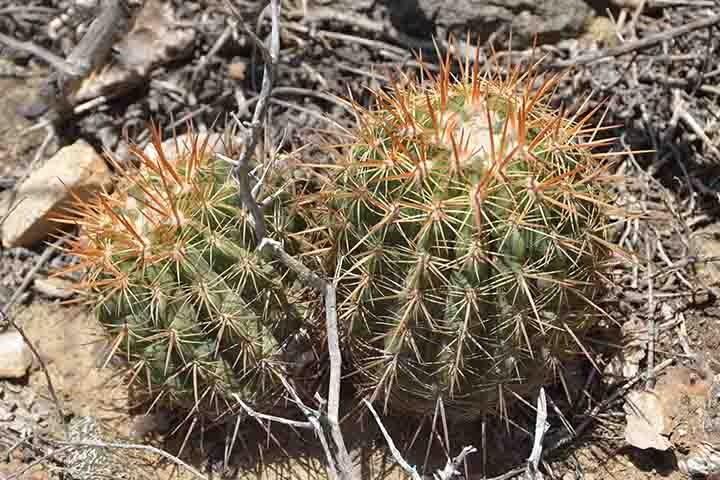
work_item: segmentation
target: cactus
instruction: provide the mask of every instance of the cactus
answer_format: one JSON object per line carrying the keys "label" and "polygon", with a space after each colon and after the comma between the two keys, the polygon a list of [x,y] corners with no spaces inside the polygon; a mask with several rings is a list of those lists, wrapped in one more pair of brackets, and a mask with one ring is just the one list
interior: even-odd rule
{"label": "cactus", "polygon": [[539,82],[534,70],[513,69],[505,76],[480,74],[478,62],[459,61],[459,76],[451,74],[451,55],[446,56],[439,74],[422,83],[405,76],[388,91],[372,91],[374,107],[366,108],[350,101],[358,123],[349,141],[338,147],[331,167],[312,166],[322,186],[296,200],[307,217],[309,242],[324,248],[326,273],[334,275],[338,291],[338,316],[360,393],[401,414],[432,414],[441,399],[449,418],[461,421],[487,414],[505,416],[512,401],[530,394],[553,379],[568,359],[590,354],[581,339],[604,313],[597,305],[603,269],[616,249],[608,240],[611,209],[607,155],[592,153],[608,141],[594,139],[601,128],[586,126],[596,109],[578,119],[568,118],[547,104],[548,93],[559,83],[560,75]]}
{"label": "cactus", "polygon": [[[166,405],[209,414],[222,413],[234,393],[250,405],[272,400],[284,368],[282,350],[300,326],[299,311],[289,295],[292,278],[276,264],[264,260],[256,250],[255,231],[249,214],[239,206],[236,182],[228,178],[230,164],[212,156],[206,140],[191,132],[189,146],[175,146],[180,155],[170,159],[157,129],[152,130],[156,156],[135,148],[132,152],[139,161],[139,169],[122,169],[115,193],[104,193],[89,201],[78,200],[63,218],[65,222],[81,224],[81,233],[66,250],[81,259],[77,265],[63,271],[82,270],[85,279],[77,286],[83,298],[95,308],[97,317],[111,337],[112,354],[122,353],[131,363],[134,389]],[[281,208],[282,197],[264,195],[267,204],[264,212],[269,235],[287,243],[291,220]]]}

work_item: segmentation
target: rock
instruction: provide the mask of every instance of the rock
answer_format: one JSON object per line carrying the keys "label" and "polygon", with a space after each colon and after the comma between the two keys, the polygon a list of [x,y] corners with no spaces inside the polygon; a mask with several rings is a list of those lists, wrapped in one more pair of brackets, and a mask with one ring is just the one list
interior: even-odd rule
{"label": "rock", "polygon": [[21,378],[25,376],[33,361],[33,355],[30,349],[24,341],[19,332],[15,331],[8,331],[0,334],[0,379],[14,379]]}
{"label": "rock", "polygon": [[[594,10],[584,0],[557,0],[549,1],[527,0],[497,0],[490,2],[483,0],[458,0],[454,2],[444,2],[436,0],[384,0],[385,4],[390,11],[391,20],[397,28],[411,35],[424,37],[430,34],[440,34],[453,33],[456,38],[465,40],[468,30],[472,36],[480,36],[482,42],[497,30],[512,28],[513,48],[527,47],[532,45],[533,35],[538,34],[538,43],[554,43],[565,38],[573,38],[583,31],[586,23],[593,16]],[[433,25],[441,31],[433,32],[429,26]]]}
{"label": "rock", "polygon": [[[218,133],[211,133],[203,132],[192,134],[184,134],[178,135],[175,139],[171,136],[162,142],[162,151],[166,159],[171,163],[180,156],[189,154],[192,150],[194,137],[196,137],[196,143],[199,148],[206,143],[206,153],[212,152],[223,155],[232,156],[238,153],[242,147],[242,137],[232,137]],[[158,156],[158,152],[153,143],[149,143],[143,150],[143,154],[153,161],[157,160]]]}
{"label": "rock", "polygon": [[581,48],[588,49],[594,46],[607,47],[615,47],[619,42],[616,32],[616,26],[610,18],[603,16],[599,16],[591,19],[587,22],[585,32],[579,39],[579,44]]}
{"label": "rock", "polygon": [[33,284],[33,289],[37,292],[46,297],[53,299],[57,299],[66,300],[74,295],[73,285],[71,281],[56,277],[49,277],[47,278],[35,278]]}
{"label": "rock", "polygon": [[14,413],[12,413],[9,409],[4,406],[0,404],[0,422],[5,422],[12,421],[15,417]]}
{"label": "rock", "polygon": [[230,78],[237,81],[241,81],[245,79],[247,72],[247,64],[243,62],[234,62],[228,65],[228,74]]}
{"label": "rock", "polygon": [[[2,225],[2,244],[7,248],[21,246],[30,247],[57,231],[62,224],[52,220],[53,215],[57,215],[73,201],[73,194],[84,200],[104,188],[111,187],[111,173],[103,158],[85,141],[80,140],[75,143],[60,150],[40,168],[32,173],[27,180],[20,185],[14,195],[13,204],[5,221]],[[1,217],[4,209],[0,209]]]}
{"label": "rock", "polygon": [[[629,444],[641,449],[653,448],[659,450],[673,449],[676,455],[680,452],[692,452],[679,463],[685,462],[684,468],[690,470],[713,464],[719,457],[704,450],[703,444],[720,445],[720,437],[713,430],[713,421],[716,409],[713,400],[716,396],[713,392],[720,392],[720,387],[715,387],[714,375],[702,357],[698,357],[688,366],[679,365],[668,369],[657,381],[653,391],[635,391],[628,394],[624,408],[627,414],[625,437]],[[720,472],[720,463],[716,463],[717,467]],[[720,432],[720,421],[717,428]]]}
{"label": "rock", "polygon": [[703,477],[709,480],[720,480],[720,452],[710,443],[703,442],[694,448],[686,458],[678,461],[678,468],[680,472],[691,478]]}
{"label": "rock", "polygon": [[627,422],[625,432],[625,439],[628,444],[640,449],[647,449],[651,448],[663,451],[673,447],[667,437],[671,427],[670,422],[664,409],[662,401],[654,392],[644,391],[639,392],[633,391],[628,396],[624,407],[627,414]]}

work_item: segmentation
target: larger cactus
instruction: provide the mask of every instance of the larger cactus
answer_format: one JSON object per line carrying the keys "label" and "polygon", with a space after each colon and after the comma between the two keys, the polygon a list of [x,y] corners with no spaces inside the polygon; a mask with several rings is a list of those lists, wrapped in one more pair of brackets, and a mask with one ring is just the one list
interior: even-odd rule
{"label": "larger cactus", "polygon": [[324,180],[320,191],[299,200],[314,225],[315,242],[325,241],[328,273],[334,274],[338,287],[338,315],[345,332],[362,393],[403,414],[433,412],[439,399],[454,419],[474,418],[484,413],[504,414],[510,401],[534,391],[562,368],[563,360],[589,352],[581,340],[601,312],[595,303],[603,265],[614,250],[607,241],[610,201],[604,157],[590,152],[605,141],[593,139],[598,129],[585,127],[589,114],[576,122],[547,107],[546,99],[559,77],[537,83],[532,70],[522,76],[517,69],[504,78],[482,76],[477,65],[461,62],[459,78],[452,77],[449,55],[438,76],[422,84],[405,77],[389,91],[373,91],[373,108],[355,105],[357,128],[349,141],[340,148],[333,166],[319,173]]}
{"label": "larger cactus", "polygon": [[[228,176],[231,165],[216,158],[204,139],[191,133],[189,144],[179,145],[177,157],[171,159],[161,141],[159,130],[154,132],[155,155],[134,149],[141,168],[124,171],[115,193],[102,195],[89,202],[80,200],[65,221],[81,223],[82,234],[67,250],[82,259],[76,267],[86,274],[78,290],[95,309],[99,320],[111,336],[113,353],[121,353],[132,362],[136,389],[167,405],[205,413],[222,413],[228,403],[235,404],[234,394],[251,405],[273,400],[279,374],[285,374],[283,350],[299,326],[298,312],[288,297],[292,279],[278,265],[265,261],[256,250],[255,230],[248,212],[238,206],[238,185]],[[272,238],[286,241],[291,220],[280,207],[281,198],[265,194],[265,220]]]}

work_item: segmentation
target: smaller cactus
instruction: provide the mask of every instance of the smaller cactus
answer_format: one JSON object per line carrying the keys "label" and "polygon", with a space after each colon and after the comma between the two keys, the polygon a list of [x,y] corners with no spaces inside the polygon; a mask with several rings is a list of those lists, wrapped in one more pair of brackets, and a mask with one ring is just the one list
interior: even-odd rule
{"label": "smaller cactus", "polygon": [[[97,317],[110,335],[113,354],[122,353],[132,364],[134,391],[141,391],[170,406],[219,415],[234,393],[251,405],[273,400],[273,394],[280,385],[277,375],[284,371],[282,350],[300,326],[299,313],[288,295],[293,278],[273,262],[265,261],[256,250],[255,230],[249,214],[238,206],[237,184],[228,176],[231,165],[212,156],[206,140],[191,132],[189,146],[177,146],[177,158],[168,158],[158,130],[153,131],[154,156],[135,148],[132,152],[139,161],[139,169],[121,170],[121,180],[113,194],[104,193],[89,201],[78,201],[63,221],[81,225],[81,234],[67,249],[81,260],[75,267],[86,274],[77,288],[97,312]],[[280,207],[281,197],[266,197],[265,216],[268,232],[274,239],[288,241],[289,218]]]}

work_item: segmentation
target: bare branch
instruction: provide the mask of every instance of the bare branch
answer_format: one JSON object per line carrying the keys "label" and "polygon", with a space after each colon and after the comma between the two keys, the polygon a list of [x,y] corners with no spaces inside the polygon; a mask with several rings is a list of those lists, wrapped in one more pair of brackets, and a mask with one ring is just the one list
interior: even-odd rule
{"label": "bare branch", "polygon": [[264,120],[272,91],[273,73],[279,54],[279,26],[280,8],[278,0],[270,0],[272,31],[269,51],[255,33],[249,28],[233,5],[227,2],[229,8],[237,19],[239,25],[251,39],[260,51],[264,60],[263,79],[260,93],[249,128],[245,131],[244,148],[240,158],[232,170],[232,175],[240,185],[239,193],[241,201],[250,212],[255,221],[256,238],[259,243],[265,236],[265,226],[262,220],[262,212],[253,197],[249,182],[248,170],[250,157],[254,154],[257,144],[261,127]]}
{"label": "bare branch", "polygon": [[437,472],[434,476],[437,480],[450,480],[456,476],[460,476],[463,474],[458,469],[468,455],[477,452],[477,449],[473,446],[465,446],[462,450],[456,457],[448,461],[445,467]]}
{"label": "bare branch", "polygon": [[626,54],[646,49],[673,38],[687,34],[695,30],[712,27],[720,22],[720,15],[714,15],[662,32],[631,42],[626,42],[619,46],[606,49],[596,53],[591,53],[571,59],[553,63],[551,67],[558,68],[565,68],[574,66],[587,65],[601,60]]}
{"label": "bare branch", "polygon": [[544,388],[541,388],[538,398],[538,403],[533,447],[530,456],[529,456],[525,474],[526,480],[531,480],[542,477],[538,470],[538,466],[542,455],[543,445],[543,440],[549,428],[547,420],[547,403]]}
{"label": "bare branch", "polygon": [[395,445],[391,437],[385,428],[381,420],[369,401],[366,399],[363,400],[375,419],[384,437],[393,456],[402,469],[406,471],[410,475],[413,480],[422,480],[422,478],[415,468],[407,463]]}
{"label": "bare branch", "polygon": [[233,394],[233,396],[247,414],[254,418],[266,420],[295,427],[309,429],[315,428],[311,422],[302,422],[290,419],[260,413],[255,411],[242,401],[238,394]]}
{"label": "bare branch", "polygon": [[228,6],[237,19],[239,24],[258,47],[265,61],[263,80],[259,97],[250,125],[246,129],[236,118],[236,122],[243,131],[245,147],[238,161],[234,164],[231,174],[238,183],[239,195],[242,204],[250,212],[254,225],[259,251],[284,265],[298,275],[303,283],[316,289],[322,294],[325,302],[329,353],[331,367],[327,421],[335,452],[331,454],[319,420],[322,415],[307,408],[295,397],[310,423],[314,425],[328,455],[329,467],[332,474],[343,480],[349,480],[352,475],[352,465],[339,425],[339,406],[342,359],[340,354],[336,307],[336,292],[333,286],[284,251],[280,243],[266,237],[266,229],[262,211],[255,199],[250,183],[249,161],[256,148],[262,124],[266,116],[269,99],[272,90],[273,70],[279,54],[279,24],[280,8],[277,0],[270,0],[272,31],[269,51],[256,34],[250,30],[235,8],[228,1]]}
{"label": "bare branch", "polygon": [[[7,37],[0,37],[0,42],[28,51],[51,63],[58,71],[52,73],[41,88],[39,93],[40,103],[45,102],[43,108],[48,107],[60,114],[72,110],[71,96],[79,85],[81,80],[88,76],[91,72],[105,63],[120,32],[127,30],[131,15],[125,0],[104,0],[101,13],[90,25],[87,31],[68,57],[64,60],[31,44],[16,41]],[[35,109],[31,107],[28,111]]]}
{"label": "bare branch", "polygon": [[324,298],[326,314],[326,322],[328,349],[330,364],[329,397],[327,419],[330,426],[332,438],[336,446],[337,452],[338,469],[340,473],[340,478],[350,478],[352,467],[349,455],[339,425],[339,406],[342,360],[339,345],[339,337],[337,323],[336,298],[336,292],[334,287],[300,262],[285,252],[279,242],[267,238],[263,238],[258,248],[263,254],[270,256],[295,272],[303,283],[320,291]]}
{"label": "bare branch", "polygon": [[23,42],[0,32],[0,44],[4,44],[10,48],[31,54],[43,60],[57,70],[69,76],[77,76],[82,75],[83,69],[74,63],[61,57],[46,49],[30,42]]}

